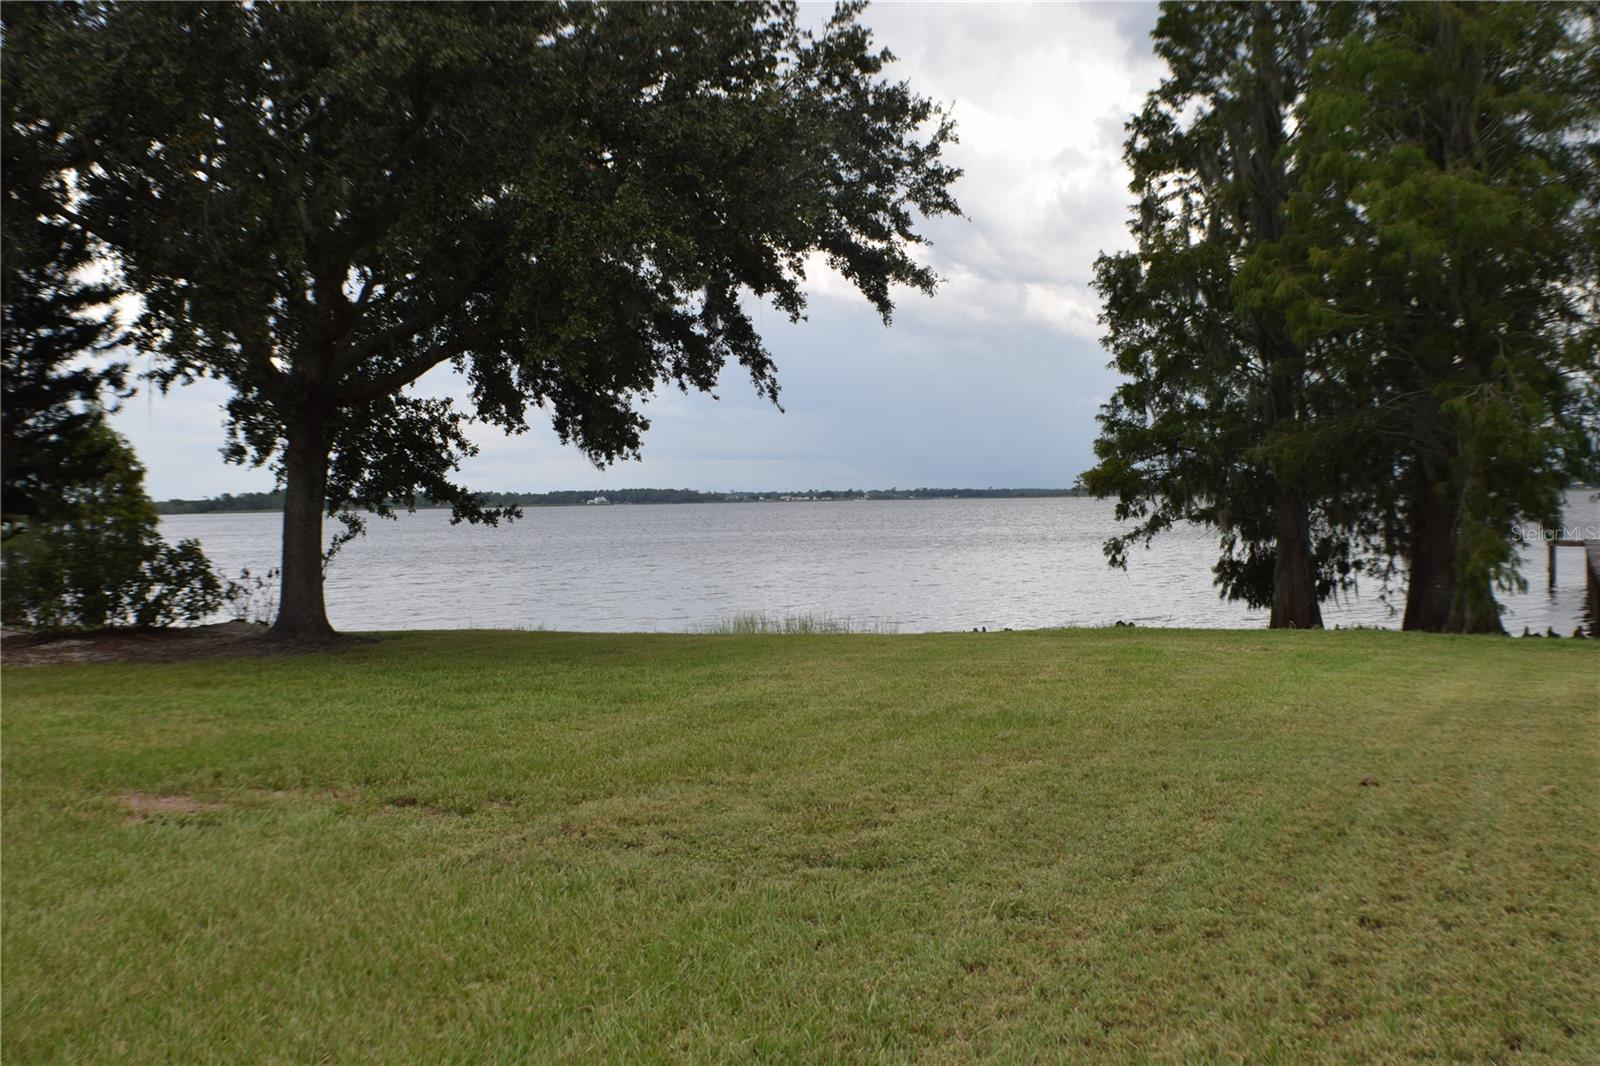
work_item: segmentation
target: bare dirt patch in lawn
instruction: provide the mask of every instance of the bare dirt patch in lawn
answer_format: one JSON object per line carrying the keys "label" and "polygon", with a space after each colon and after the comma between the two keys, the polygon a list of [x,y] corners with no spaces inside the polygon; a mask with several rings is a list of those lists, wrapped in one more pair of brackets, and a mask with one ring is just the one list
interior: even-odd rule
{"label": "bare dirt patch in lawn", "polygon": [[225,809],[223,804],[205,803],[184,794],[157,795],[134,791],[121,793],[118,798],[128,815],[127,821],[131,823],[142,822],[161,815],[193,815],[218,812]]}

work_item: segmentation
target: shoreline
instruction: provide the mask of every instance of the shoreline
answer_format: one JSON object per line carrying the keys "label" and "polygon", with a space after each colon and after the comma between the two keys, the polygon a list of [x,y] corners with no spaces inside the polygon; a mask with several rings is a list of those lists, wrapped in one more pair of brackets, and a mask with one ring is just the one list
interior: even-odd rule
{"label": "shoreline", "polygon": [[1363,635],[1378,634],[1423,646],[1432,641],[1476,641],[1488,648],[1510,639],[1588,643],[1593,637],[1573,635],[1462,634],[1426,633],[1362,626],[1297,631],[1260,628],[1186,628],[1118,624],[1024,629],[983,629],[904,632],[882,629],[809,628],[711,629],[680,631],[596,631],[496,628],[408,629],[339,631],[334,642],[304,643],[274,639],[267,624],[237,621],[160,628],[112,627],[98,630],[43,632],[0,630],[0,666],[25,669],[91,663],[175,663],[340,653],[355,647],[421,638],[490,643],[515,639],[606,642],[618,641],[657,642],[773,640],[781,643],[812,638],[895,639],[904,643],[966,641],[976,644],[988,638],[1083,640],[1122,634],[1121,639],[1154,642],[1207,638],[1233,644],[1263,637],[1287,648],[1328,640],[1330,634]]}

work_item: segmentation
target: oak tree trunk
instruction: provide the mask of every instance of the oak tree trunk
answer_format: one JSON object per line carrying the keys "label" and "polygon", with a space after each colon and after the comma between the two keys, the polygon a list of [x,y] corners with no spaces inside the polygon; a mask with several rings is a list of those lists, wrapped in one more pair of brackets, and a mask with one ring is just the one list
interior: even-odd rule
{"label": "oak tree trunk", "polygon": [[284,467],[285,482],[280,601],[278,616],[271,632],[275,637],[298,640],[330,640],[336,635],[327,618],[324,596],[322,527],[330,448],[328,419],[319,412],[302,412],[288,427]]}

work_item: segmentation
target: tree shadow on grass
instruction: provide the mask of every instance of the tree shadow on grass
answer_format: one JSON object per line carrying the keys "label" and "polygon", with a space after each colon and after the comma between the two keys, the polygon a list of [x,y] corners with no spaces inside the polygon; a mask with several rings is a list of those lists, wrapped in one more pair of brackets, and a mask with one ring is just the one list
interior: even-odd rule
{"label": "tree shadow on grass", "polygon": [[212,625],[164,628],[112,628],[90,631],[31,632],[6,630],[0,643],[0,659],[5,665],[25,666],[99,662],[175,662],[218,657],[254,657],[331,652],[377,642],[375,637],[337,634],[326,640],[286,639],[273,634],[267,626],[243,622],[228,622]]}

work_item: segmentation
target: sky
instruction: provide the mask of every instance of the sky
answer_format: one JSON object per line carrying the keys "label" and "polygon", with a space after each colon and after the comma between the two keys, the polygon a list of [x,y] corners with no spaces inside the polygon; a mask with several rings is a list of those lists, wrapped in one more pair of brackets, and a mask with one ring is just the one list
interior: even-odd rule
{"label": "sky", "polygon": [[[863,17],[898,60],[889,73],[952,109],[960,140],[947,157],[966,172],[954,189],[965,215],[921,224],[932,245],[921,253],[945,281],[934,297],[902,290],[889,328],[849,284],[819,263],[808,270],[808,318],[796,325],[769,307],[755,318],[777,361],[784,411],[755,396],[742,369],[730,368],[713,397],[664,390],[648,402],[643,458],[600,470],[541,423],[517,438],[480,425],[470,433],[480,452],[463,463],[460,478],[471,488],[498,492],[676,486],[711,491],[937,487],[1066,487],[1091,463],[1096,411],[1117,383],[1099,342],[1098,301],[1088,286],[1097,254],[1128,247],[1129,179],[1121,158],[1124,123],[1163,73],[1147,39],[1158,15],[1154,4],[877,3]],[[147,489],[157,499],[269,490],[272,474],[222,462],[224,386],[206,381],[162,395],[143,389],[114,418],[148,468]],[[441,367],[415,386],[423,394],[466,396],[460,380]],[[820,23],[829,8],[806,4],[806,16]]]}

